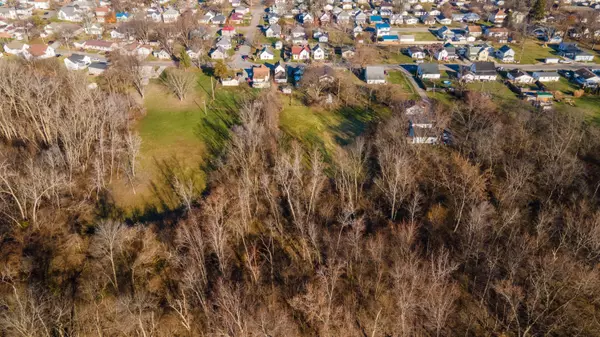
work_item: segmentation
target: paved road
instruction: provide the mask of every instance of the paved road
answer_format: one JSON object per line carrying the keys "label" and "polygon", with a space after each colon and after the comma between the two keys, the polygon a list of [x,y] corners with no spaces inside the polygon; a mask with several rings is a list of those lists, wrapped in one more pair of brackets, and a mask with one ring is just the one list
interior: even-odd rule
{"label": "paved road", "polygon": [[229,63],[229,67],[233,69],[246,69],[252,67],[253,63],[248,61],[244,61],[242,58],[243,55],[251,55],[251,46],[255,36],[258,30],[258,27],[261,22],[261,20],[265,14],[263,5],[258,5],[251,8],[252,17],[250,25],[247,27],[239,27],[238,30],[245,33],[246,44],[240,47],[238,51],[234,55]]}

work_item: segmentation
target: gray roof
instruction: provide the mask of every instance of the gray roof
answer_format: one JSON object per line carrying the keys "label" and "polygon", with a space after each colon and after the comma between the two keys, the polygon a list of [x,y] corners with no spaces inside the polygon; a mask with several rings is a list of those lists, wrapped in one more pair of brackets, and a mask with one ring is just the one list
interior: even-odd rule
{"label": "gray roof", "polygon": [[107,69],[107,63],[101,62],[94,62],[89,65],[89,68],[103,70]]}
{"label": "gray roof", "polygon": [[368,80],[384,80],[385,78],[385,72],[383,67],[377,66],[367,66],[365,70],[365,78]]}
{"label": "gray roof", "polygon": [[420,68],[421,73],[426,74],[440,74],[439,65],[436,63],[424,63],[419,65],[419,70]]}
{"label": "gray roof", "polygon": [[73,54],[67,58],[74,63],[78,63],[83,62],[86,56],[84,55],[77,54]]}

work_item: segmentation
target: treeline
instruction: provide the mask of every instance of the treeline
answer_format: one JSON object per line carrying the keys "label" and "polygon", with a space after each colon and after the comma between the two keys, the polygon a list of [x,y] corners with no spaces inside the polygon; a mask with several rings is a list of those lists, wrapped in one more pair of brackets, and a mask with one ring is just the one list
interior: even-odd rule
{"label": "treeline", "polygon": [[[15,225],[16,206],[2,185],[3,216],[1,262],[0,326],[6,336],[542,336],[594,336],[600,333],[596,312],[600,295],[600,217],[598,211],[598,131],[582,117],[567,113],[533,111],[527,106],[499,107],[485,95],[466,92],[456,107],[430,106],[437,119],[453,130],[452,146],[419,146],[406,143],[405,101],[387,101],[391,114],[375,124],[357,141],[332,153],[294,141],[280,131],[278,95],[270,90],[239,107],[239,124],[232,128],[228,147],[211,172],[205,193],[198,197],[185,179],[176,179],[171,183],[181,202],[181,212],[153,223],[131,223],[125,219],[77,216],[85,204],[92,208],[94,198],[84,199],[83,181],[45,197],[34,226]],[[65,151],[61,142],[47,144],[35,133],[36,123],[21,121],[23,130],[16,139],[3,136],[4,148],[23,164],[54,147],[58,158]],[[108,165],[111,151],[98,160],[100,144],[108,141],[106,127],[96,129],[105,139],[92,141],[88,166],[77,166],[78,177],[95,177],[92,163],[99,160]],[[33,186],[24,165],[11,168],[22,175],[21,185]],[[95,95],[111,95],[82,89],[93,103]],[[116,167],[127,167],[128,157],[118,157]],[[46,164],[39,169],[47,176],[56,170]],[[46,80],[63,78],[64,74],[48,74]],[[128,134],[126,124],[121,124],[121,140]],[[102,177],[111,176],[109,164]],[[98,215],[111,213],[97,207]],[[91,113],[74,108],[80,114]]]}

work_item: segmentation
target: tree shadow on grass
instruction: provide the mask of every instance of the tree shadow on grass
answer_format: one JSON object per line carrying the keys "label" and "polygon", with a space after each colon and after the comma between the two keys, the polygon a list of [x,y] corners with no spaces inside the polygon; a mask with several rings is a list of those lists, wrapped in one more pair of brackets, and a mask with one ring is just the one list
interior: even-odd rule
{"label": "tree shadow on grass", "polygon": [[341,116],[342,123],[333,128],[335,135],[336,142],[341,145],[346,145],[352,142],[357,137],[363,134],[371,123],[377,119],[378,117],[374,110],[368,107],[358,107],[360,106],[353,107],[347,106],[349,107],[342,107],[335,112]]}

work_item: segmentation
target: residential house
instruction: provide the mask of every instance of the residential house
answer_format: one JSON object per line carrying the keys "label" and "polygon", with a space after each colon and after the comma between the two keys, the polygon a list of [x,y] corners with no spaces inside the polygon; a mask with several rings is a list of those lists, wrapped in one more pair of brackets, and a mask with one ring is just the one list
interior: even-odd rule
{"label": "residential house", "polygon": [[29,48],[29,45],[17,41],[13,41],[4,45],[4,51],[8,54],[20,56]]}
{"label": "residential house", "polygon": [[216,46],[216,47],[220,47],[226,50],[228,50],[232,49],[231,38],[228,36],[223,36],[217,41]]}
{"label": "residential house", "polygon": [[243,14],[239,13],[232,13],[229,18],[229,23],[232,24],[240,24],[243,22],[244,18]]}
{"label": "residential house", "polygon": [[483,34],[481,26],[475,25],[468,25],[465,30],[467,34],[467,35],[472,36],[476,38],[481,36]]}
{"label": "residential house", "polygon": [[414,43],[415,41],[415,36],[413,35],[400,35],[399,38],[399,42],[402,44]]}
{"label": "residential house", "polygon": [[322,25],[326,25],[330,23],[331,21],[331,17],[329,13],[325,12],[319,17],[319,21],[321,24]]}
{"label": "residential house", "polygon": [[277,50],[281,50],[283,47],[283,42],[279,40],[274,43],[274,48]]}
{"label": "residential house", "polygon": [[431,110],[425,102],[420,102],[404,110],[408,121],[408,126],[407,139],[410,144],[433,144],[437,143],[438,138],[433,128],[434,120]]}
{"label": "residential house", "polygon": [[356,25],[353,29],[353,35],[355,38],[363,33],[363,29],[360,25]]}
{"label": "residential house", "polygon": [[58,19],[65,21],[74,22],[79,22],[83,21],[83,18],[85,13],[79,7],[72,5],[68,5],[60,8],[57,15]]}
{"label": "residential house", "polygon": [[444,25],[448,25],[452,24],[452,19],[450,18],[448,18],[441,14],[440,14],[436,16],[436,21],[440,24]]}
{"label": "residential house", "polygon": [[264,47],[260,52],[259,50],[258,56],[260,60],[273,60],[275,55],[274,54],[268,47]]}
{"label": "residential house", "polygon": [[379,24],[384,22],[382,17],[378,15],[373,15],[369,17],[369,22],[372,24]]}
{"label": "residential house", "polygon": [[130,14],[126,12],[117,12],[115,16],[117,22],[125,22],[129,20],[130,16]]}
{"label": "residential house", "polygon": [[381,38],[381,44],[398,44],[400,40],[399,37],[400,36],[393,34],[395,35],[386,35],[382,37]]}
{"label": "residential house", "polygon": [[270,25],[265,31],[265,36],[269,38],[280,38],[281,36],[281,26],[278,24],[277,23]]}
{"label": "residential house", "polygon": [[439,65],[436,63],[423,63],[418,66],[417,71],[417,76],[422,79],[430,79],[434,80],[439,79],[441,78],[441,74],[439,69]]}
{"label": "residential house", "polygon": [[161,50],[152,52],[153,57],[163,60],[168,60],[172,58],[171,56],[166,50],[162,49]]}
{"label": "residential house", "polygon": [[400,25],[404,24],[403,14],[392,14],[389,19],[389,23],[392,25]]}
{"label": "residential house", "polygon": [[221,28],[221,35],[223,36],[227,36],[231,37],[235,36],[237,32],[235,27],[231,25],[225,25],[225,26]]}
{"label": "residential house", "polygon": [[543,83],[546,82],[556,82],[560,80],[560,75],[556,72],[551,72],[535,71],[537,72],[533,72],[532,76],[535,80]]}
{"label": "residential house", "polygon": [[305,45],[306,46],[292,46],[291,51],[293,61],[294,60],[306,60],[310,59],[310,49],[309,47]]}
{"label": "residential house", "polygon": [[377,37],[381,37],[383,36],[390,35],[391,28],[389,24],[385,23],[380,23],[376,24],[376,31]]}
{"label": "residential house", "polygon": [[509,34],[509,30],[507,28],[501,27],[492,27],[494,28],[489,28],[485,31],[485,35],[487,38],[504,39],[508,38]]}
{"label": "residential house", "polygon": [[442,26],[441,28],[435,31],[435,33],[440,39],[445,40],[452,39],[455,35],[455,34],[450,28],[446,26]]}
{"label": "residential house", "polygon": [[23,57],[29,60],[36,59],[45,59],[55,57],[55,53],[54,48],[44,44],[32,44],[22,53]]}
{"label": "residential house", "polygon": [[261,66],[256,66],[252,68],[252,87],[257,88],[265,88],[270,87],[270,69],[263,65],[259,65]]}
{"label": "residential house", "polygon": [[582,68],[575,71],[575,81],[579,84],[584,87],[590,87],[594,88],[599,86],[600,82],[600,77],[595,73],[589,69],[587,68]]}
{"label": "residential house", "polygon": [[273,76],[274,82],[279,84],[283,83],[287,83],[287,71],[286,67],[279,62],[277,62],[274,67],[273,70]]}
{"label": "residential house", "polygon": [[436,23],[436,19],[435,17],[428,14],[424,14],[426,15],[421,16],[420,21],[425,25],[433,25]]}
{"label": "residential house", "polygon": [[100,6],[102,7],[97,7],[95,10],[96,21],[102,23],[104,23],[110,12],[110,8],[107,6]]}
{"label": "residential house", "polygon": [[110,37],[113,39],[117,39],[118,40],[127,38],[125,33],[120,31],[117,29],[112,29],[110,33]]}
{"label": "residential house", "polygon": [[250,13],[250,9],[248,7],[242,6],[237,6],[234,11],[234,13],[236,13],[244,15]]}
{"label": "residential house", "polygon": [[313,69],[313,70],[316,75],[317,78],[319,83],[332,83],[335,79],[335,73],[332,67],[328,66],[321,66],[319,67]]}
{"label": "residential house", "polygon": [[409,25],[414,25],[418,23],[418,19],[412,16],[405,16],[404,19],[404,24]]}
{"label": "residential house", "polygon": [[79,42],[75,42],[73,43],[76,48],[80,48],[88,50],[93,50],[105,52],[109,52],[112,51],[116,48],[117,44],[113,42],[102,40],[86,40],[88,41]]}
{"label": "residential house", "polygon": [[364,77],[367,84],[385,84],[386,82],[386,76],[384,68],[379,66],[367,66],[364,71]]}
{"label": "residential house", "polygon": [[342,58],[347,59],[354,57],[355,53],[354,47],[344,46],[340,48],[340,54]]}
{"label": "residential house", "polygon": [[504,63],[510,63],[515,61],[515,52],[512,48],[507,45],[504,45],[495,52],[495,55],[497,59]]}
{"label": "residential house", "polygon": [[81,70],[85,69],[91,64],[91,60],[89,56],[77,54],[72,54],[72,55],[64,59],[64,63],[67,69],[70,70]]}
{"label": "residential house", "polygon": [[534,77],[533,77],[527,73],[519,69],[515,69],[510,71],[507,73],[507,78],[511,81],[515,83],[524,84],[529,84],[535,82],[535,81]]}
{"label": "residential house", "polygon": [[324,60],[326,55],[325,56],[325,51],[318,43],[312,50],[312,56],[314,60]]}
{"label": "residential house", "polygon": [[467,54],[465,55],[469,60],[473,62],[478,61],[487,61],[489,56],[489,51],[487,47],[477,46],[469,46],[467,49]]}
{"label": "residential house", "polygon": [[267,21],[269,25],[273,25],[278,23],[280,19],[280,16],[274,13],[268,13],[267,16]]}
{"label": "residential house", "polygon": [[220,14],[218,14],[211,19],[211,23],[214,25],[223,25],[225,24],[227,19],[224,15]]}
{"label": "residential house", "polygon": [[305,39],[306,35],[304,28],[299,26],[295,26],[291,31],[291,34],[292,38],[300,38]]}
{"label": "residential house", "polygon": [[456,51],[456,47],[450,44],[448,44],[437,50],[434,54],[434,58],[439,61],[447,61],[459,59]]}
{"label": "residential house", "polygon": [[475,81],[495,81],[497,78],[497,73],[493,62],[482,62],[478,61],[473,63],[469,66],[461,66],[461,70],[459,71],[458,76],[461,80],[468,82]]}
{"label": "residential house", "polygon": [[227,52],[224,48],[220,47],[217,47],[210,52],[209,55],[212,58],[210,59],[221,60],[227,58]]}
{"label": "residential house", "polygon": [[162,16],[163,22],[168,23],[176,22],[180,15],[179,11],[176,10],[172,8],[169,9],[162,13]]}
{"label": "residential house", "polygon": [[313,16],[309,13],[302,13],[299,17],[301,23],[304,24],[311,24],[315,21],[314,20]]}
{"label": "residential house", "polygon": [[99,24],[95,23],[90,23],[85,25],[84,32],[89,35],[99,35],[99,36],[103,34],[104,30],[103,26]]}
{"label": "residential house", "polygon": [[362,25],[366,24],[367,19],[367,15],[363,12],[360,12],[356,14],[354,19],[356,24],[358,25]]}
{"label": "residential house", "polygon": [[241,81],[241,76],[237,75],[236,76],[221,78],[220,80],[221,84],[225,87],[230,87],[239,86],[239,85]]}
{"label": "residential house", "polygon": [[211,23],[212,19],[215,17],[215,13],[211,12],[213,11],[209,11],[199,19],[198,22],[202,24],[207,24]]}
{"label": "residential house", "polygon": [[348,24],[350,21],[350,17],[351,17],[349,13],[345,11],[343,11],[336,15],[336,22],[339,24]]}
{"label": "residential house", "polygon": [[48,10],[50,7],[50,1],[48,0],[34,0],[32,3],[35,9],[46,10]]}
{"label": "residential house", "polygon": [[426,55],[425,54],[424,50],[420,47],[416,46],[413,46],[408,48],[408,54],[411,58],[416,59],[424,59]]}
{"label": "residential house", "polygon": [[95,76],[100,75],[105,72],[108,67],[107,63],[101,62],[92,62],[88,67],[88,74]]}
{"label": "residential house", "polygon": [[506,12],[504,9],[500,8],[490,14],[487,20],[497,26],[502,26],[504,23],[507,16]]}

